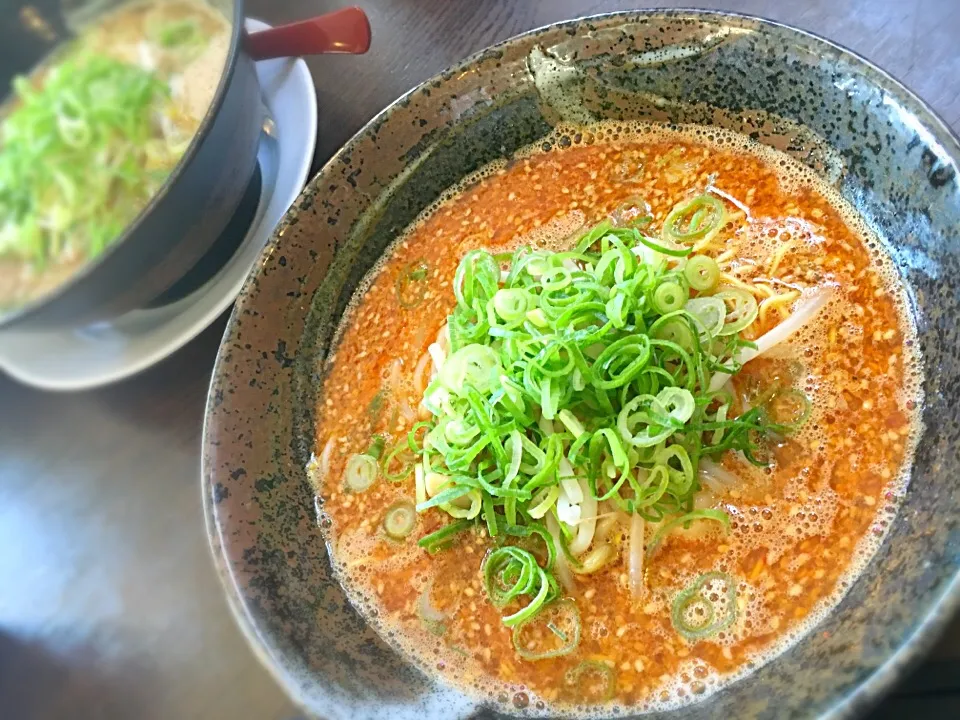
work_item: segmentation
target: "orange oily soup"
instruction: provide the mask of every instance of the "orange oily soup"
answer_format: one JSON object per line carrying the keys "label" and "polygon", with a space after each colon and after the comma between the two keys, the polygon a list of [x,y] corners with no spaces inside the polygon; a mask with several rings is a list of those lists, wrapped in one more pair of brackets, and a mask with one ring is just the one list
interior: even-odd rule
{"label": "orange oily soup", "polygon": [[308,469],[322,503],[323,523],[339,578],[358,607],[417,665],[466,691],[532,714],[581,711],[591,715],[673,707],[700,699],[782,651],[830,611],[879,544],[905,490],[918,426],[919,364],[902,286],[872,235],[836,195],[787,157],[716,129],[605,125],[558,131],[550,150],[533,150],[476,174],[423,214],[370,274],[344,319],[319,402],[316,455]]}

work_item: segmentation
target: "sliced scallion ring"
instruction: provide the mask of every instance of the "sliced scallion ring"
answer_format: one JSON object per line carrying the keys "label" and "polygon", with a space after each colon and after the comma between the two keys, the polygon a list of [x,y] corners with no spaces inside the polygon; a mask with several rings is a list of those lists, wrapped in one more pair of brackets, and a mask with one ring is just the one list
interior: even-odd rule
{"label": "sliced scallion ring", "polygon": [[449,392],[459,395],[465,394],[467,386],[473,387],[477,392],[484,393],[489,391],[497,384],[501,368],[499,356],[493,349],[488,346],[477,344],[469,344],[449,356],[440,371],[440,381]]}
{"label": "sliced scallion ring", "polygon": [[400,500],[391,505],[386,512],[383,521],[383,528],[388,536],[397,540],[402,540],[409,536],[415,527],[417,515],[415,507],[410,501]]}
{"label": "sliced scallion ring", "polygon": [[723,329],[717,334],[721,336],[737,334],[755,321],[758,315],[758,304],[756,298],[750,293],[739,288],[726,288],[711,296],[724,302],[726,311]]}
{"label": "sliced scallion ring", "polygon": [[[580,614],[575,602],[568,599],[559,599],[545,606],[537,613],[513,627],[512,640],[514,647],[520,657],[528,661],[536,661],[568,655],[579,646],[582,632]],[[542,632],[536,633],[538,629]]]}
{"label": "sliced scallion ring", "polygon": [[492,300],[495,313],[506,322],[519,322],[525,317],[532,299],[526,290],[518,289],[499,289]]}
{"label": "sliced scallion ring", "polygon": [[416,463],[416,456],[410,451],[407,442],[403,441],[391,450],[385,457],[381,463],[381,471],[385,479],[393,483],[401,482],[407,478],[413,470]]}
{"label": "sliced scallion ring", "polygon": [[663,318],[652,326],[650,330],[651,336],[660,340],[665,340],[674,343],[689,352],[693,350],[695,345],[695,336],[689,321],[681,317],[676,316],[669,318]]}
{"label": "sliced scallion ring", "polygon": [[373,437],[371,443],[366,452],[366,454],[372,456],[375,460],[379,460],[382,456],[385,445],[385,440],[384,436],[378,434]]}
{"label": "sliced scallion ring", "polygon": [[500,608],[505,607],[511,600],[523,596],[531,597],[530,601],[516,612],[503,618],[504,625],[512,627],[527,620],[539,611],[541,607],[555,597],[557,593],[556,581],[539,566],[535,557],[529,551],[513,546],[504,546],[491,551],[485,560],[483,569],[485,588],[493,606]]}
{"label": "sliced scallion ring", "polygon": [[709,572],[701,576],[689,587],[677,594],[673,603],[671,616],[674,627],[686,640],[693,642],[713,636],[732,625],[736,621],[737,613],[736,581],[730,575],[720,572]]}
{"label": "sliced scallion ring", "polygon": [[703,296],[688,300],[684,307],[700,324],[709,337],[717,337],[724,328],[726,315],[726,306],[723,299],[712,296]]}
{"label": "sliced scallion ring", "polygon": [[718,522],[725,530],[729,531],[730,527],[729,515],[724,511],[713,509],[699,509],[690,512],[662,524],[647,546],[646,553],[648,558],[654,555],[665,538],[677,527],[688,525],[697,520],[709,520]]}
{"label": "sliced scallion ring", "polygon": [[352,492],[364,492],[375,482],[378,472],[377,460],[371,455],[364,453],[351,456],[347,461],[343,478],[346,489]]}
{"label": "sliced scallion ring", "polygon": [[661,314],[667,314],[680,310],[688,299],[688,294],[678,282],[668,281],[660,284],[654,292],[653,299],[654,308]]}
{"label": "sliced scallion ring", "polygon": [[700,292],[711,291],[718,285],[720,277],[720,271],[716,261],[712,258],[704,255],[697,255],[689,258],[683,269],[684,276],[693,289]]}
{"label": "sliced scallion ring", "polygon": [[664,222],[663,235],[666,240],[681,244],[687,244],[708,240],[720,230],[726,221],[726,211],[721,201],[711,195],[703,194],[685,202],[678,203],[670,212]]}
{"label": "sliced scallion ring", "polygon": [[667,414],[670,419],[680,424],[686,423],[692,416],[695,410],[696,404],[693,395],[686,389],[674,387],[668,387],[660,391],[656,397],[658,401]]}
{"label": "sliced scallion ring", "polygon": [[669,245],[664,242],[659,242],[643,234],[639,234],[638,239],[641,244],[657,252],[668,256],[680,258],[688,256],[692,253],[692,248],[686,248]]}
{"label": "sliced scallion ring", "polygon": [[[470,506],[465,508],[452,504],[452,502],[438,503],[439,507],[453,517],[460,519],[472,520],[480,514],[482,507],[482,501],[483,497],[479,489],[473,488],[463,495],[470,501]],[[458,488],[450,488],[453,490],[458,490]]]}
{"label": "sliced scallion ring", "polygon": [[794,430],[804,423],[809,417],[811,410],[810,400],[801,392],[795,388],[775,393],[766,404],[769,419],[779,427],[788,430]]}
{"label": "sliced scallion ring", "polygon": [[546,514],[555,504],[560,494],[560,486],[554,484],[553,486],[540,488],[532,497],[527,512],[533,519],[542,519]]}
{"label": "sliced scallion ring", "polygon": [[568,672],[566,681],[574,689],[574,697],[581,703],[603,703],[612,699],[616,691],[616,675],[614,669],[602,662],[588,660],[582,662]]}

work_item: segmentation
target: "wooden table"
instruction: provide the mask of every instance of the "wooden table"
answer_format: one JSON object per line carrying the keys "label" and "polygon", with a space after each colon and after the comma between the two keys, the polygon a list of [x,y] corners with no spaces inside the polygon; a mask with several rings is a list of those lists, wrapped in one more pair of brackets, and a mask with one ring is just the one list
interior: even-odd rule
{"label": "wooden table", "polygon": [[[208,378],[224,324],[223,317],[195,341],[155,369],[114,387],[75,395],[43,394],[0,380],[0,718],[107,719],[288,718],[296,711],[257,662],[234,626],[212,568],[203,527],[198,479],[200,434]],[[318,166],[377,111],[415,84],[475,50],[519,32],[560,19],[649,3],[503,0],[371,0],[365,3],[374,29],[373,51],[365,57],[324,57],[310,60],[320,106]],[[805,3],[768,0],[699,1],[691,3],[769,16],[828,36],[878,62],[924,97],[955,129],[960,125],[960,3],[955,0],[813,0]],[[958,717],[960,626],[955,625],[935,655],[941,662],[928,664],[913,683],[909,695],[886,701],[884,714],[891,717],[909,710]],[[331,9],[340,3],[300,0],[249,0],[248,13],[276,24]]]}

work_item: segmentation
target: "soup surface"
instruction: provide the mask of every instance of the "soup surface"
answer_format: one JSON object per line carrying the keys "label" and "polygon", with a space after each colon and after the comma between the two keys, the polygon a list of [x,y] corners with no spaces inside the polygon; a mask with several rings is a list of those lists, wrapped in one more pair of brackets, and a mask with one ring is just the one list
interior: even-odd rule
{"label": "soup surface", "polygon": [[308,469],[322,503],[322,522],[339,577],[357,606],[420,667],[465,690],[534,714],[555,711],[596,713],[674,707],[703,697],[782,651],[833,608],[882,539],[903,494],[918,426],[919,365],[903,290],[874,237],[836,195],[788,157],[715,129],[606,125],[558,131],[551,144],[486,169],[449,193],[401,237],[359,290],[340,330],[319,401],[316,456]]}
{"label": "soup surface", "polygon": [[199,0],[157,0],[126,5],[99,20],[31,77],[14,80],[14,97],[7,105],[0,130],[0,309],[18,307],[53,290],[118,237],[161,186],[190,143],[211,102],[226,61],[230,32],[225,18]]}

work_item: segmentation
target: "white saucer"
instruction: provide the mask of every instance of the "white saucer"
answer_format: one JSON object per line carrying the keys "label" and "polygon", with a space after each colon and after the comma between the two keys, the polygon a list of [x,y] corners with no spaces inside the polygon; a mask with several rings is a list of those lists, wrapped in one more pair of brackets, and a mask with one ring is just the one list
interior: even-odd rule
{"label": "white saucer", "polygon": [[[315,89],[308,67],[302,59],[281,59],[258,62],[256,67],[264,99],[276,125],[276,139],[263,137],[258,153],[262,176],[261,198],[251,227],[232,258],[204,285],[182,299],[163,307],[133,311],[115,320],[79,329],[48,331],[7,331],[0,334],[0,369],[21,382],[46,390],[75,391],[97,387],[121,380],[156,364],[189,342],[231,305],[273,230],[304,187],[316,144],[317,112]],[[245,25],[250,32],[270,27],[260,21],[248,19]]]}

